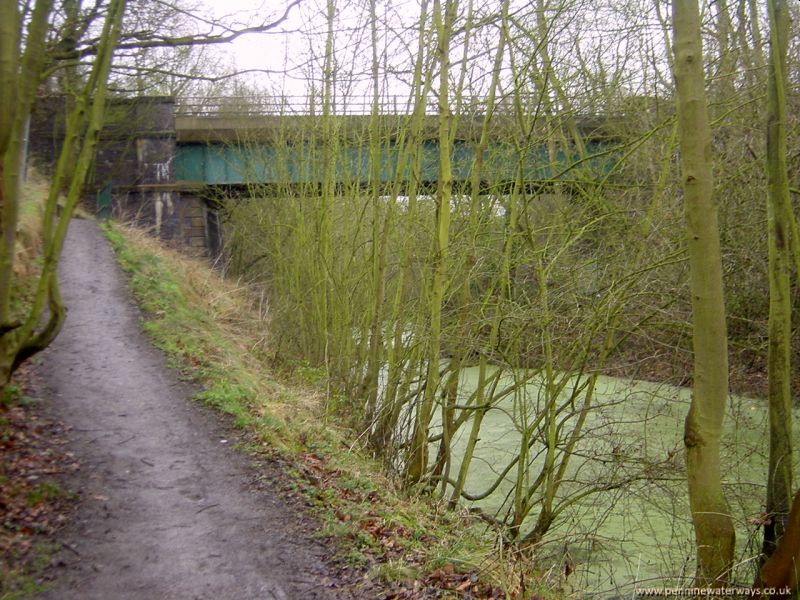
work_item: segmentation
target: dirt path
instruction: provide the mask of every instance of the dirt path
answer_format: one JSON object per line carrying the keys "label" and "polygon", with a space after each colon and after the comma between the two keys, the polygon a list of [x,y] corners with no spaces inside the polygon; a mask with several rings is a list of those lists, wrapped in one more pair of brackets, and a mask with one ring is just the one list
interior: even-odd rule
{"label": "dirt path", "polygon": [[325,562],[326,548],[309,537],[307,520],[279,498],[280,491],[252,485],[256,473],[246,457],[229,448],[230,438],[219,418],[186,399],[193,389],[181,383],[141,332],[139,312],[130,304],[125,282],[101,233],[93,222],[73,220],[60,269],[64,296],[69,312],[64,330],[43,358],[39,373],[52,394],[52,413],[72,428],[72,449],[82,466],[71,486],[81,491],[81,509],[65,535],[66,549],[60,553],[64,563],[55,586],[40,598],[57,599],[170,599],[300,599],[352,597],[331,587],[333,578]]}

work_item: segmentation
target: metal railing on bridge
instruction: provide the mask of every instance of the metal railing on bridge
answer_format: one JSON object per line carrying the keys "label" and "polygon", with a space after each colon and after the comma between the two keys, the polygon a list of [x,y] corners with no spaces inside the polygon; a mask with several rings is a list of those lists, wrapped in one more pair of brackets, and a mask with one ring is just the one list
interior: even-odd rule
{"label": "metal railing on bridge", "polygon": [[[182,116],[221,117],[287,116],[291,115],[312,116],[321,116],[323,112],[323,101],[319,95],[290,95],[288,96],[238,97],[234,96],[194,97],[179,98],[176,102],[176,114]],[[373,109],[373,99],[367,96],[338,98],[333,100],[330,114],[341,116],[366,116],[371,114]],[[399,95],[381,96],[378,105],[378,112],[382,115],[410,115],[413,111],[413,101],[409,96]],[[460,113],[473,115],[484,114],[486,98],[473,97],[462,101]],[[425,115],[435,115],[439,113],[439,103],[437,97],[428,97],[425,103]],[[452,111],[456,106],[451,106]]]}

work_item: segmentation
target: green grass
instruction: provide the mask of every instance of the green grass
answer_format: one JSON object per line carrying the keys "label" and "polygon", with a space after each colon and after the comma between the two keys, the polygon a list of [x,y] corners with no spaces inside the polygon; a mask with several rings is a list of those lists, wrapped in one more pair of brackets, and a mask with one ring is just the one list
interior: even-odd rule
{"label": "green grass", "polygon": [[47,585],[37,582],[49,567],[53,556],[59,549],[59,545],[48,542],[43,542],[35,545],[31,552],[32,556],[25,564],[24,568],[4,570],[0,568],[0,600],[20,600],[29,598],[47,589]]}
{"label": "green grass", "polygon": [[22,395],[20,387],[18,385],[11,383],[0,389],[0,403],[9,406],[16,404]]}
{"label": "green grass", "polygon": [[17,385],[12,383],[5,386],[0,392],[0,403],[9,406],[16,405],[24,407],[30,406],[36,403],[36,399],[23,394],[22,389]]}
{"label": "green grass", "polygon": [[26,501],[30,507],[34,507],[42,502],[44,502],[58,499],[66,495],[66,493],[60,485],[51,481],[46,481],[36,485],[33,489],[28,492],[26,496]]}

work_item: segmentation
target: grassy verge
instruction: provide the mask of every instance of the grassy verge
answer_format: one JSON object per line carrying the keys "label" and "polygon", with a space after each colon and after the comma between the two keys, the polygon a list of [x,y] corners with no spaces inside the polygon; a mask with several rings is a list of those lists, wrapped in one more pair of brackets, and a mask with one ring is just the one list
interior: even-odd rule
{"label": "grassy verge", "polygon": [[354,448],[347,431],[336,428],[337,417],[326,412],[316,373],[297,368],[292,377],[274,373],[270,368],[269,322],[251,292],[223,279],[202,262],[190,260],[171,251],[136,230],[110,225],[105,231],[123,269],[130,274],[130,290],[146,314],[145,329],[179,372],[204,386],[197,399],[228,414],[246,432],[250,451],[278,455],[322,522],[323,532],[339,540],[339,559],[366,574],[366,578],[405,598],[421,597],[432,591],[445,597],[495,598],[528,597],[533,590],[540,594],[552,589],[554,584],[537,577],[530,562],[504,555],[493,532],[466,512],[447,511],[424,498],[405,496],[381,468]]}

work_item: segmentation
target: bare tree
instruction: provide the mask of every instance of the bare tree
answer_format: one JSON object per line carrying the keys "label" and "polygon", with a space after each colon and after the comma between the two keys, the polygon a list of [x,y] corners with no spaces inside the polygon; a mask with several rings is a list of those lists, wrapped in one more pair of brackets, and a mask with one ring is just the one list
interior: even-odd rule
{"label": "bare tree", "polygon": [[[157,49],[184,49],[228,42],[246,33],[267,31],[279,26],[299,0],[290,1],[278,13],[257,23],[239,27],[216,20],[197,18],[203,27],[184,35],[175,35],[160,28],[163,24],[149,19],[128,21],[132,26],[126,29],[127,0],[98,1],[85,7],[75,0],[37,0],[33,3],[3,0],[0,41],[0,182],[0,386],[6,385],[12,373],[26,359],[45,348],[57,335],[63,323],[65,311],[59,291],[56,267],[70,218],[82,195],[85,180],[91,166],[99,133],[103,126],[114,54]],[[23,133],[39,86],[55,75],[59,80],[60,90],[69,96],[65,138],[54,171],[42,221],[44,248],[41,272],[30,301],[12,304],[12,298],[18,298],[22,290],[14,274],[14,247],[19,210],[21,170],[23,163]],[[186,14],[179,4],[158,4],[172,14]],[[66,194],[62,210],[56,211],[61,192]],[[153,3],[144,2],[145,8]]]}
{"label": "bare tree", "polygon": [[[112,0],[107,4],[101,32],[95,37],[96,58],[84,81],[67,118],[66,136],[52,181],[44,212],[42,227],[44,244],[42,268],[31,302],[20,311],[11,312],[11,296],[22,291],[14,276],[14,245],[20,198],[19,180],[22,165],[21,142],[23,129],[30,112],[35,92],[46,73],[47,57],[45,43],[53,13],[52,1],[38,0],[27,26],[27,35],[22,39],[20,6],[14,1],[9,1],[2,12],[13,17],[4,20],[0,35],[0,64],[4,64],[3,81],[4,93],[0,110],[4,135],[0,141],[2,200],[2,245],[0,249],[0,386],[5,386],[14,370],[26,359],[45,348],[57,336],[66,314],[59,290],[56,268],[70,217],[81,197],[84,181],[94,157],[94,151],[103,120],[107,90],[107,82],[115,46],[120,36],[126,0]],[[56,209],[59,192],[67,188],[64,209],[57,216]]]}

